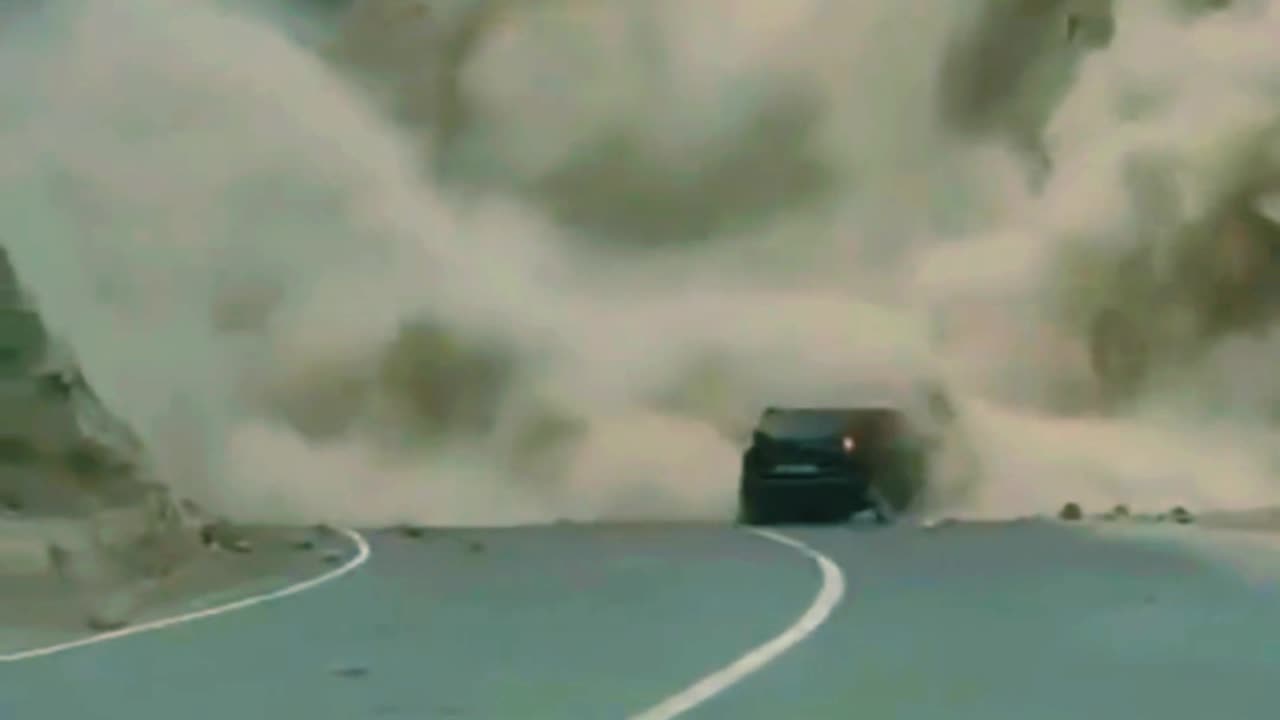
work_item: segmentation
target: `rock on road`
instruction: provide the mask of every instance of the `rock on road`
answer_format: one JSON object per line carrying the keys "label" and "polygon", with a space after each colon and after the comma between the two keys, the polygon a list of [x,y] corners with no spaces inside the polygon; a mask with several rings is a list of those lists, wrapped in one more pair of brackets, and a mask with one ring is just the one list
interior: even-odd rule
{"label": "rock on road", "polygon": [[[555,527],[522,529],[428,531],[419,539],[388,530],[367,534],[373,552],[367,563],[340,579],[270,604],[36,659],[0,665],[0,717],[27,720],[276,719],[343,720],[374,718],[594,719],[631,717],[779,634],[811,605],[820,580],[814,563],[796,550],[730,527]],[[957,720],[1003,718],[1272,718],[1274,671],[1280,664],[1280,572],[1242,574],[1215,558],[1159,536],[1114,539],[1046,522],[919,529],[796,528],[783,530],[835,561],[845,574],[848,594],[823,625],[779,659],[693,709],[687,717],[737,719],[882,717]],[[1203,531],[1169,528],[1167,534]]]}

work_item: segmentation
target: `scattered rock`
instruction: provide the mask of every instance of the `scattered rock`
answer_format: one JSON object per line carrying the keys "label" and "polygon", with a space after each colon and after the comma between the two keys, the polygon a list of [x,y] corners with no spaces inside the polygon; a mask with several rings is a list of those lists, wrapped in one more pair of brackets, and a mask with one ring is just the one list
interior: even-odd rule
{"label": "scattered rock", "polygon": [[426,529],[418,525],[404,524],[399,527],[399,533],[404,536],[409,538],[418,539],[424,537],[426,533]]}
{"label": "scattered rock", "polygon": [[1192,515],[1188,510],[1181,506],[1176,506],[1170,510],[1169,517],[1172,521],[1178,524],[1191,524],[1194,520]]}
{"label": "scattered rock", "polygon": [[366,677],[369,673],[368,667],[357,665],[336,667],[332,672],[335,676],[352,679]]}
{"label": "scattered rock", "polygon": [[86,625],[95,632],[108,632],[121,629],[128,625],[128,621],[125,619],[108,615],[90,614],[86,620]]}
{"label": "scattered rock", "polygon": [[1078,521],[1083,519],[1083,512],[1081,506],[1074,502],[1067,502],[1061,509],[1058,515],[1059,519],[1066,521]]}
{"label": "scattered rock", "polygon": [[315,549],[316,545],[315,541],[309,538],[303,538],[295,541],[292,546],[295,550],[304,551],[310,551]]}
{"label": "scattered rock", "polygon": [[345,558],[342,552],[338,550],[330,550],[325,552],[322,556],[323,561],[328,564],[335,565],[340,563]]}
{"label": "scattered rock", "polygon": [[219,520],[201,525],[199,533],[201,543],[205,548],[227,550],[238,553],[246,553],[251,552],[253,548],[252,543],[235,530],[231,523],[225,520]]}
{"label": "scattered rock", "polygon": [[88,604],[85,608],[85,621],[88,628],[95,632],[108,632],[120,629],[128,625],[131,612],[137,603],[134,594],[129,588],[121,587],[113,589],[98,587],[96,591],[90,590],[89,596],[84,597]]}
{"label": "scattered rock", "polygon": [[1125,505],[1121,504],[1115,506],[1115,507],[1101,516],[1104,521],[1114,521],[1128,519],[1131,515],[1129,508]]}
{"label": "scattered rock", "polygon": [[471,553],[481,553],[486,551],[487,547],[483,542],[476,540],[471,540],[466,543],[466,550]]}
{"label": "scattered rock", "polygon": [[950,517],[943,517],[939,518],[933,518],[927,519],[921,522],[921,528],[928,530],[934,530],[955,525],[959,521]]}

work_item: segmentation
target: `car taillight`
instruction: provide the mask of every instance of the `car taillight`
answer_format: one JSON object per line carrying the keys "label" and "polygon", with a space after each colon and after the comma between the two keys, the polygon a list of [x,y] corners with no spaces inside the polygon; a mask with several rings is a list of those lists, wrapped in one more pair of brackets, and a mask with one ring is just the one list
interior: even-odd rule
{"label": "car taillight", "polygon": [[853,436],[847,435],[842,438],[842,447],[845,453],[852,453],[856,448],[856,442]]}

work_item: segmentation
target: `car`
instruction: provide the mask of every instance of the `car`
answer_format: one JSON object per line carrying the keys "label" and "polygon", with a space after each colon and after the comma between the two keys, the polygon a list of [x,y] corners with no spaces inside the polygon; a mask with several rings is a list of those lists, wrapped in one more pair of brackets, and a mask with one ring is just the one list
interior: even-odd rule
{"label": "car", "polygon": [[[881,525],[910,508],[921,495],[928,479],[930,459],[939,441],[937,431],[915,421],[909,408],[889,403],[851,407],[771,407],[762,411],[749,444],[742,456],[739,490],[739,521],[750,526],[789,521],[845,521],[858,514],[869,511]],[[934,420],[948,421],[954,412],[944,394],[930,393],[927,414]]]}

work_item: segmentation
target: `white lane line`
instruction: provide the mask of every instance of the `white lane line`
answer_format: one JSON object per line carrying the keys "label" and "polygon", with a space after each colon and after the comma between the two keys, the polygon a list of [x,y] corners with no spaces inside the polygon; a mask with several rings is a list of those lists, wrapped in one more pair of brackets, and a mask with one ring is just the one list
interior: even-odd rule
{"label": "white lane line", "polygon": [[846,583],[843,573],[831,559],[804,543],[779,532],[750,528],[750,532],[799,551],[814,561],[821,572],[821,585],[810,606],[798,620],[780,634],[751,650],[727,666],[706,676],[647,710],[632,716],[630,720],[670,720],[682,715],[720,694],[777,658],[809,636],[823,624],[844,596]]}
{"label": "white lane line", "polygon": [[96,634],[71,641],[0,656],[0,663],[18,662],[51,655],[83,647],[168,628],[256,606],[300,593],[337,579],[363,565],[370,558],[371,550],[368,542],[361,534],[353,530],[339,529],[357,548],[356,555],[341,566],[316,577],[290,585],[280,589],[211,608],[143,623],[113,631]]}

